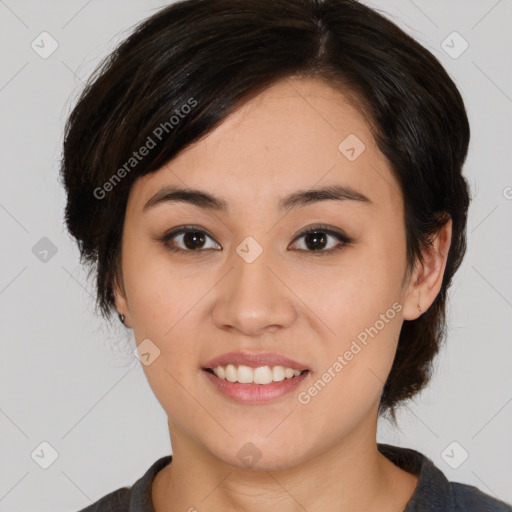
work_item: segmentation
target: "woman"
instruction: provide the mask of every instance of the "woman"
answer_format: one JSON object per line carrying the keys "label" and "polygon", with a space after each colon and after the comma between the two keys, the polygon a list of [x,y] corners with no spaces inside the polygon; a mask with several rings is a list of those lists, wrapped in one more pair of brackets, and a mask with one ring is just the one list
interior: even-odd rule
{"label": "woman", "polygon": [[470,485],[451,482],[420,452],[375,442],[378,415],[394,417],[397,407],[426,386],[443,336],[447,291],[465,253],[469,189],[461,173],[469,142],[469,125],[461,95],[437,59],[393,23],[354,0],[286,0],[241,2],[234,0],[187,0],[171,4],[140,25],[112,54],[80,97],[67,125],[61,171],[68,196],[65,220],[81,251],[83,261],[96,267],[98,307],[107,318],[114,310],[133,333],[148,382],[167,415],[173,454],[158,459],[131,488],[117,489],[84,511],[254,510],[435,511],[505,511],[511,507]]}

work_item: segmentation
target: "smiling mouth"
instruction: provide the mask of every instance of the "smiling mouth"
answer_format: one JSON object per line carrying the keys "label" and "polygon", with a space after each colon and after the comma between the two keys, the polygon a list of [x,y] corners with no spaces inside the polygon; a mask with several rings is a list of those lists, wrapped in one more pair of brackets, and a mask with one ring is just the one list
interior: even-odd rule
{"label": "smiling mouth", "polygon": [[214,368],[204,368],[202,369],[214,375],[219,379],[228,381],[233,383],[250,384],[257,384],[264,385],[276,382],[293,379],[309,372],[309,370],[304,370],[294,369],[278,365],[274,366],[260,366],[255,368],[243,365],[237,365],[230,364],[223,366],[218,366]]}

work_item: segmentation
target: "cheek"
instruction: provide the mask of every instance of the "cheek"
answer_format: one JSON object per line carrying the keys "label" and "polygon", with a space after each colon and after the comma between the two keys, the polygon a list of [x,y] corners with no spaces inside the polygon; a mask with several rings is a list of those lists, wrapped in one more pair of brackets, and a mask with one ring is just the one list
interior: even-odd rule
{"label": "cheek", "polygon": [[[393,304],[402,300],[402,280],[405,270],[405,257],[400,250],[392,250],[384,239],[378,243],[365,244],[365,247],[353,248],[340,258],[340,263],[318,271],[312,270],[298,278],[296,290],[306,297],[308,305],[320,317],[335,336],[345,339],[353,337],[376,322],[381,314],[392,308]],[[307,284],[312,283],[314,278],[314,287]],[[396,315],[392,319],[397,324]],[[397,312],[392,309],[391,314]]]}
{"label": "cheek", "polygon": [[318,377],[322,380],[317,387],[322,390],[323,380],[329,381],[329,391],[320,393],[323,397],[318,401],[327,407],[330,399],[351,409],[377,398],[391,368],[395,353],[402,324],[402,302],[401,284],[405,266],[405,246],[401,241],[393,245],[395,249],[391,250],[392,245],[384,237],[347,256],[340,265],[330,269],[329,275],[322,276],[314,293],[308,295],[308,305],[322,321],[326,327],[323,338],[323,350],[327,357]]}
{"label": "cheek", "polygon": [[125,285],[127,294],[130,299],[130,312],[134,325],[134,331],[138,340],[137,332],[146,337],[154,336],[159,339],[170,337],[179,326],[200,296],[206,292],[201,287],[205,287],[205,280],[195,280],[183,266],[174,263],[159,249],[132,244],[128,241],[126,245],[126,256],[124,264],[125,276]]}
{"label": "cheek", "polygon": [[143,365],[143,370],[150,386],[157,399],[170,418],[176,421],[172,411],[186,411],[193,421],[204,421],[193,407],[190,402],[190,396],[187,390],[195,372],[200,371],[197,365],[198,358],[197,326],[194,321],[195,308],[206,291],[205,279],[193,278],[176,265],[171,265],[167,259],[161,255],[152,255],[149,250],[144,253],[134,251],[126,261],[126,276],[125,283],[130,302],[130,312],[133,322],[134,336],[138,344],[146,340],[150,340],[149,346],[157,355],[149,365]]}
{"label": "cheek", "polygon": [[[205,292],[197,278],[193,284],[186,272],[174,271],[165,258],[151,256],[149,251],[144,254],[133,253],[126,261],[126,276],[125,283],[130,302],[130,313],[133,323],[133,331],[137,344],[144,343],[148,344],[150,352],[154,352],[156,356],[149,365],[142,364],[145,375],[155,396],[165,411],[172,417],[172,411],[184,411],[193,416],[198,412],[190,405],[190,395],[184,390],[190,388],[190,381],[199,370],[197,363],[199,359],[197,337],[197,322],[194,322],[194,307]],[[199,417],[196,421],[205,421]]]}

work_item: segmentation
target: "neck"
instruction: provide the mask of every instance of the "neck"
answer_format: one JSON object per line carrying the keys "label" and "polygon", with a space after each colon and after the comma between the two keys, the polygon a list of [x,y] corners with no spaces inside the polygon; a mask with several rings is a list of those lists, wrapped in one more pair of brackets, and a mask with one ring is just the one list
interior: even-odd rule
{"label": "neck", "polygon": [[278,512],[313,512],[337,509],[346,512],[359,512],[363,510],[378,510],[382,512],[402,512],[413,493],[418,481],[417,477],[400,469],[380,453],[376,447],[376,422],[373,428],[361,429],[320,453],[312,457],[305,456],[303,462],[287,469],[263,470],[239,468],[225,463],[189,439],[176,429],[172,430],[173,459],[171,464],[158,473],[153,485],[153,499],[155,512],[184,511],[230,511],[258,512],[269,509]]}

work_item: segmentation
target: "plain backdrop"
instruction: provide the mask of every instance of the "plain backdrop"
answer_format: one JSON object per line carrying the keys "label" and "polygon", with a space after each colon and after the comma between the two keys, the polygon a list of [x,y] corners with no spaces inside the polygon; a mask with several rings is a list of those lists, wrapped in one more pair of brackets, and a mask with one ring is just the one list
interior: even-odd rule
{"label": "plain backdrop", "polygon": [[[0,69],[1,148],[0,153],[0,223],[2,243],[0,257],[0,510],[12,512],[58,512],[79,510],[114,489],[134,483],[156,459],[171,452],[165,414],[149,388],[138,360],[130,353],[135,345],[130,333],[116,324],[112,329],[94,314],[93,283],[79,263],[78,251],[63,226],[64,193],[58,177],[64,122],[84,82],[99,61],[141,21],[166,3],[148,0],[62,0],[56,1],[0,0],[0,38],[2,61]],[[385,13],[438,57],[458,85],[466,103],[473,132],[465,170],[473,195],[468,227],[468,252],[450,293],[448,341],[437,360],[437,368],[430,386],[399,412],[399,431],[393,431],[385,420],[379,423],[378,441],[414,448],[424,453],[452,480],[475,485],[487,493],[512,503],[512,395],[510,322],[512,317],[512,196],[511,149],[512,131],[511,0],[376,0],[367,3]]]}

